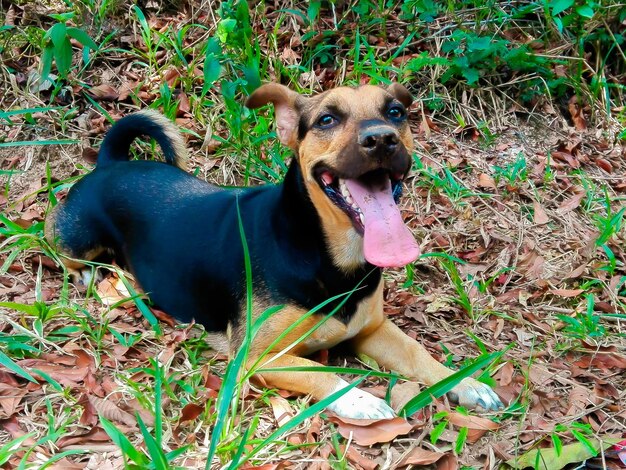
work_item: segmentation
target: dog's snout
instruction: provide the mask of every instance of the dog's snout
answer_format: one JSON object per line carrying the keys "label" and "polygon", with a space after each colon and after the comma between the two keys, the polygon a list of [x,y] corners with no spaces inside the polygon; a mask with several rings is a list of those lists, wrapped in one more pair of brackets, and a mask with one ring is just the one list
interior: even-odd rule
{"label": "dog's snout", "polygon": [[371,126],[362,129],[359,134],[359,144],[366,153],[371,154],[377,154],[381,152],[385,154],[389,154],[394,153],[400,141],[399,135],[395,128],[388,126]]}

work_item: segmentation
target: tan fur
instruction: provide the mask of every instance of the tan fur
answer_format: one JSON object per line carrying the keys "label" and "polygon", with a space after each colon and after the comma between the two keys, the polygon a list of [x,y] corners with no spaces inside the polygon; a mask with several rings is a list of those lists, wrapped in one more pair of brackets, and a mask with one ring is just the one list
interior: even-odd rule
{"label": "tan fur", "polygon": [[162,128],[166,136],[171,142],[175,152],[175,165],[183,170],[187,170],[188,162],[188,154],[185,142],[178,127],[170,120],[156,110],[146,109],[138,112],[146,117]]}
{"label": "tan fur", "polygon": [[433,384],[449,376],[452,372],[433,358],[427,350],[418,342],[408,336],[389,319],[385,319],[374,331],[362,331],[352,342],[356,352],[365,354],[373,359],[380,365],[388,370],[395,371],[407,377],[429,385]]}
{"label": "tan fur", "polygon": [[50,246],[54,248],[60,256],[60,260],[70,273],[75,279],[80,278],[80,270],[85,267],[85,264],[78,259],[89,261],[93,260],[105,252],[105,247],[97,247],[90,250],[86,253],[74,253],[67,247],[59,243],[59,237],[56,233],[56,219],[58,212],[63,206],[63,202],[59,202],[54,208],[49,211],[45,219],[44,232],[44,237]]}
{"label": "tan fur", "polygon": [[[381,109],[391,95],[407,107],[411,104],[411,96],[403,86],[393,85],[386,89],[367,85],[356,88],[337,88],[313,97],[303,97],[281,85],[268,83],[249,96],[247,106],[254,109],[270,102],[275,106],[278,136],[283,143],[294,149],[309,196],[320,217],[322,227],[334,264],[346,273],[363,264],[364,260],[362,242],[349,217],[328,198],[315,178],[314,170],[320,163],[345,175],[355,171],[360,175],[377,167],[378,163],[367,160],[354,150],[358,140],[360,121],[376,119],[384,121]],[[344,341],[350,341],[358,353],[365,353],[382,366],[430,385],[450,375],[451,371],[439,363],[417,342],[408,337],[383,314],[383,284],[382,279],[374,293],[361,301],[347,324],[335,318],[317,314],[306,317],[307,310],[296,305],[287,305],[266,319],[251,342],[247,367],[253,369],[258,379],[274,387],[309,394],[317,400],[327,397],[346,383],[335,374],[323,372],[266,371],[271,368],[320,367],[319,363],[300,357],[318,350],[330,348]],[[246,302],[239,308],[243,313],[237,326],[230,325],[225,333],[209,333],[209,342],[220,351],[233,354],[246,337]],[[301,119],[313,119],[330,105],[346,116],[340,124],[327,132],[311,130],[299,141],[298,130]],[[174,125],[162,116],[151,111],[144,111],[150,118],[164,127],[176,148],[178,166],[183,166],[184,144]],[[254,322],[272,304],[265,294],[262,285],[255,285],[251,315]],[[413,140],[408,123],[404,122],[394,130],[410,155],[413,149]],[[45,234],[52,245],[54,239],[55,209],[48,217]],[[352,411],[360,402],[355,405],[342,403]],[[364,398],[369,403],[378,398]],[[272,345],[284,333],[284,338]]]}
{"label": "tan fur", "polygon": [[[250,97],[247,106],[255,108],[271,102],[276,106],[277,119],[282,120],[282,128],[278,132],[282,141],[295,149],[309,195],[320,217],[328,246],[336,266],[348,272],[361,265],[364,260],[361,240],[348,216],[329,199],[316,180],[313,171],[320,163],[332,169],[341,168],[346,157],[345,152],[357,141],[360,121],[383,118],[380,113],[386,96],[390,94],[408,108],[413,100],[405,88],[397,84],[391,85],[387,90],[369,85],[353,88],[340,87],[310,98],[301,97],[281,85],[270,84],[264,86]],[[347,325],[332,317],[303,340],[299,340],[307,330],[314,328],[322,317],[316,315],[308,318],[290,332],[260,361],[265,368],[271,367],[320,366],[315,362],[299,357],[320,349],[330,348],[343,341],[351,340],[357,352],[370,356],[382,366],[430,385],[450,375],[451,371],[439,363],[417,342],[410,338],[383,315],[382,280],[375,293],[363,300]],[[261,372],[257,374],[270,385],[310,394],[320,400],[336,389],[339,379],[333,373]],[[288,305],[265,322],[254,341],[249,365],[254,364],[277,336],[288,329],[306,314],[306,310]],[[293,141],[297,132],[294,113],[315,117],[330,105],[349,117],[330,132],[309,131],[302,141]],[[410,154],[413,150],[413,138],[407,122],[399,128],[399,138]]]}
{"label": "tan fur", "polygon": [[[329,105],[333,105],[350,115],[349,119],[337,134],[332,134],[330,138],[310,131],[298,146],[299,161],[309,193],[320,216],[325,234],[336,265],[348,272],[354,270],[363,261],[361,245],[356,238],[352,224],[345,212],[338,208],[323,192],[314,178],[313,169],[321,162],[332,168],[340,167],[342,154],[357,139],[358,129],[357,123],[362,120],[382,117],[379,112],[385,95],[385,90],[374,86],[366,85],[355,89],[343,87],[331,90],[317,97],[308,112],[313,115]],[[408,124],[405,124],[401,130],[400,139],[410,153],[413,148],[413,139]]]}
{"label": "tan fur", "polygon": [[[359,122],[366,119],[383,118],[380,110],[386,96],[392,95],[407,107],[411,101],[410,94],[400,84],[394,84],[387,90],[376,86],[366,85],[357,88],[339,87],[312,97],[304,98],[282,85],[274,84],[267,84],[258,89],[247,101],[247,107],[255,108],[271,102],[276,108],[277,119],[289,112],[289,122],[294,122],[293,113],[304,113],[314,117],[323,109],[334,106],[349,116],[348,120],[331,133],[323,133],[309,132],[301,142],[292,142],[297,129],[282,130],[290,136],[285,143],[295,149],[309,194],[320,216],[325,234],[336,266],[348,273],[363,263],[362,245],[347,215],[329,200],[315,180],[313,169],[322,162],[332,168],[341,167],[343,153],[357,140]],[[400,130],[400,139],[410,154],[414,149],[413,139],[408,123],[404,122]]]}
{"label": "tan fur", "polygon": [[[310,394],[317,399],[323,398],[336,389],[339,379],[336,375],[328,373],[316,373],[287,371],[283,372],[263,372],[262,368],[268,368],[313,366],[322,367],[319,363],[300,357],[322,349],[327,349],[356,336],[375,331],[384,320],[382,305],[382,291],[383,285],[382,280],[375,293],[363,301],[347,325],[332,317],[324,319],[319,315],[310,316],[291,331],[276,345],[272,348],[270,353],[263,355],[272,342],[283,332],[299,321],[307,312],[303,309],[291,306],[287,306],[275,314],[264,323],[257,335],[253,340],[248,363],[249,367],[258,362],[257,369],[261,369],[257,374],[267,383],[280,388]],[[312,329],[316,329],[309,336],[302,340],[300,338]]]}

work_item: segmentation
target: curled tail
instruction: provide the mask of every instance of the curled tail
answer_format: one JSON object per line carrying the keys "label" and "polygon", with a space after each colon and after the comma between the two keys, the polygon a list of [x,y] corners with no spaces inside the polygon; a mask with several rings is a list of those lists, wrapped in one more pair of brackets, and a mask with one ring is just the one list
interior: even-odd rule
{"label": "curled tail", "polygon": [[165,162],[186,170],[187,153],[184,141],[176,125],[161,114],[151,109],[147,109],[127,116],[116,122],[106,135],[99,151],[97,162],[98,167],[105,166],[113,162],[128,161],[130,146],[137,137],[144,135],[155,139],[163,151]]}

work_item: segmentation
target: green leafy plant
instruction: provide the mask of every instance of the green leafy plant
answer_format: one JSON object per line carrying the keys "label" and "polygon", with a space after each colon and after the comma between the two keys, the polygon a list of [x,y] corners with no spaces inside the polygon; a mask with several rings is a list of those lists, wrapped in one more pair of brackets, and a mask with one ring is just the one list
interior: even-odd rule
{"label": "green leafy plant", "polygon": [[67,22],[74,17],[74,12],[50,16],[58,21],[43,36],[41,67],[41,82],[46,81],[50,75],[53,59],[60,79],[66,79],[72,67],[73,51],[72,45],[70,40],[74,39],[86,48],[96,51],[98,47],[88,34],[80,28],[68,26]]}
{"label": "green leafy plant", "polygon": [[519,186],[519,184],[525,182],[528,177],[528,172],[526,158],[524,154],[520,151],[514,161],[509,163],[504,166],[494,166],[494,179],[497,185],[501,180],[505,180],[509,188],[515,188]]}
{"label": "green leafy plant", "polygon": [[585,312],[577,312],[574,317],[560,314],[556,316],[565,323],[564,333],[581,340],[585,340],[588,338],[595,338],[604,336],[606,333],[606,329],[600,322],[602,317],[594,312],[595,301],[593,294],[586,294],[586,308]]}
{"label": "green leafy plant", "polygon": [[559,423],[555,425],[554,430],[550,435],[555,451],[557,456],[562,454],[563,446],[561,436],[567,433],[571,434],[574,438],[582,444],[594,455],[596,454],[596,450],[590,440],[594,435],[594,431],[588,423],[574,422],[570,424],[565,424]]}

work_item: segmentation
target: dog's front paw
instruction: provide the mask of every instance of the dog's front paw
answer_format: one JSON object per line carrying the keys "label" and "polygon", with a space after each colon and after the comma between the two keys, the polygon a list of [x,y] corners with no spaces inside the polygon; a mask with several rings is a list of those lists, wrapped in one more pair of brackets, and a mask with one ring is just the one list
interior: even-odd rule
{"label": "dog's front paw", "polygon": [[505,408],[500,399],[490,387],[472,378],[465,378],[455,387],[448,394],[451,400],[462,406],[487,411],[494,411]]}
{"label": "dog's front paw", "polygon": [[381,419],[394,418],[396,415],[392,408],[383,400],[372,395],[367,392],[353,388],[329,405],[326,408],[341,417],[357,419]]}

